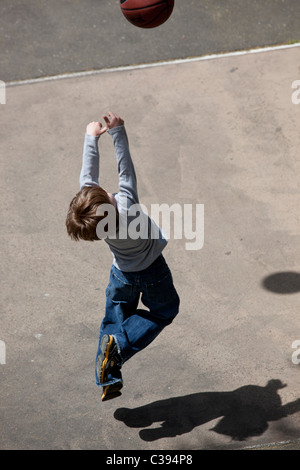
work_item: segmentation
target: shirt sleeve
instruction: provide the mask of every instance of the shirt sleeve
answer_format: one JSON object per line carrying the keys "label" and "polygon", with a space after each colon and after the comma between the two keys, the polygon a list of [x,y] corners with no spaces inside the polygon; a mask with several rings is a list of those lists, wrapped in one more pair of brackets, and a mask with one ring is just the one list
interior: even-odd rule
{"label": "shirt sleeve", "polygon": [[138,199],[137,182],[136,175],[130,152],[128,139],[125,127],[123,125],[118,127],[111,129],[107,132],[112,136],[115,150],[118,168],[119,182],[119,196],[125,196],[131,199],[133,202],[138,203]]}
{"label": "shirt sleeve", "polygon": [[99,154],[98,143],[99,137],[86,134],[85,135],[83,150],[82,164],[79,181],[80,185],[80,189],[85,186],[99,186]]}

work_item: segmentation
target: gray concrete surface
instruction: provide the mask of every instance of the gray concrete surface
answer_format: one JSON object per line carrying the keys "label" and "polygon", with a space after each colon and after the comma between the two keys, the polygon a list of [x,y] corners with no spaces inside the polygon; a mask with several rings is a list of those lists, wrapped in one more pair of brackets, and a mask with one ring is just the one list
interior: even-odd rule
{"label": "gray concrete surface", "polygon": [[169,59],[182,58],[226,51],[241,50],[255,47],[300,41],[300,4],[298,0],[176,0],[174,10],[170,19],[158,29],[145,30],[134,27],[124,19],[119,7],[119,0],[14,0],[0,2],[0,79],[5,81],[30,78],[113,66],[134,64]]}
{"label": "gray concrete surface", "polygon": [[[299,77],[299,46],[289,49],[132,71],[116,72],[8,88],[6,105],[1,107],[1,189],[2,211],[1,275],[2,289],[1,339],[6,345],[6,364],[1,366],[1,448],[72,449],[230,449],[299,439],[299,365],[292,363],[293,342],[300,339],[298,314],[300,285],[294,283],[293,293],[282,283],[272,283],[273,275],[280,272],[283,280],[288,280],[289,272],[299,273],[299,106],[291,103],[292,82]],[[125,118],[138,177],[141,201],[148,207],[153,203],[205,204],[205,243],[200,251],[186,251],[185,240],[171,240],[165,252],[181,297],[181,312],[172,326],[168,327],[155,342],[124,366],[123,396],[111,402],[101,403],[99,391],[94,385],[94,359],[99,323],[103,314],[111,255],[102,243],[76,244],[67,239],[64,224],[69,201],[77,190],[85,125],[111,108]],[[105,188],[116,189],[116,169],[110,136],[104,135],[100,143],[102,156],[101,181]]]}

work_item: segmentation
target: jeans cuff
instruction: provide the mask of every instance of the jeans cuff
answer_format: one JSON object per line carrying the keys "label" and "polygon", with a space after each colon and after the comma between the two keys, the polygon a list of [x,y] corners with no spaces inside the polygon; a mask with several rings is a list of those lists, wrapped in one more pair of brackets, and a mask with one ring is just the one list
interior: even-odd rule
{"label": "jeans cuff", "polygon": [[123,380],[122,379],[118,379],[114,378],[115,379],[112,379],[102,383],[98,382],[96,382],[96,385],[99,387],[103,387],[117,383],[121,382],[122,384],[123,382]]}

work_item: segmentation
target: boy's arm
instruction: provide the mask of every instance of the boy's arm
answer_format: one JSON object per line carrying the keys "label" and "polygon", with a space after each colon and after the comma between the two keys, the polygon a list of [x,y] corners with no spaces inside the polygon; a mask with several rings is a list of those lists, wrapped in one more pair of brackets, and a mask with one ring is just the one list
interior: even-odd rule
{"label": "boy's arm", "polygon": [[87,126],[86,131],[84,142],[83,151],[82,164],[80,176],[80,189],[85,186],[99,186],[98,178],[99,180],[99,158],[98,141],[100,136],[107,130],[106,128],[102,129],[102,126],[100,122],[92,122]]}
{"label": "boy's arm", "polygon": [[131,198],[137,203],[138,201],[137,181],[134,166],[131,157],[129,147],[128,139],[125,127],[123,125],[112,129],[108,131],[112,137],[115,150],[118,167],[119,183],[119,193],[123,194]]}
{"label": "boy's arm", "polygon": [[129,148],[129,144],[127,135],[123,120],[112,113],[109,113],[110,120],[105,116],[104,118],[106,122],[108,131],[112,137],[117,159],[119,179],[119,193],[128,197],[135,202],[138,203],[137,179]]}

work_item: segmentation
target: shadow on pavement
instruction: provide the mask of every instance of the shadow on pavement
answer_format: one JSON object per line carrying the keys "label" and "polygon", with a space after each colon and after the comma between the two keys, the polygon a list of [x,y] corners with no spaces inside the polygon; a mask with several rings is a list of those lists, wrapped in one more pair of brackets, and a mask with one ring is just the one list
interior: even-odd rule
{"label": "shadow on pavement", "polygon": [[290,294],[300,292],[300,273],[295,272],[291,271],[281,272],[275,273],[264,278],[262,284],[264,288],[272,292],[282,294]]}
{"label": "shadow on pavement", "polygon": [[141,430],[139,434],[141,439],[148,442],[168,437],[173,437],[190,432],[196,427],[220,417],[220,421],[211,429],[217,433],[229,436],[234,440],[241,441],[251,436],[258,436],[265,432],[268,427],[268,422],[278,420],[289,415],[300,411],[300,398],[283,406],[278,391],[287,385],[278,380],[273,379],[269,381],[265,387],[253,385],[247,385],[230,392],[205,392],[192,394],[180,397],[175,397],[158,401],[136,408],[118,408],[114,414],[115,419],[124,422],[128,427],[145,428],[155,423],[160,423],[159,427]]}

